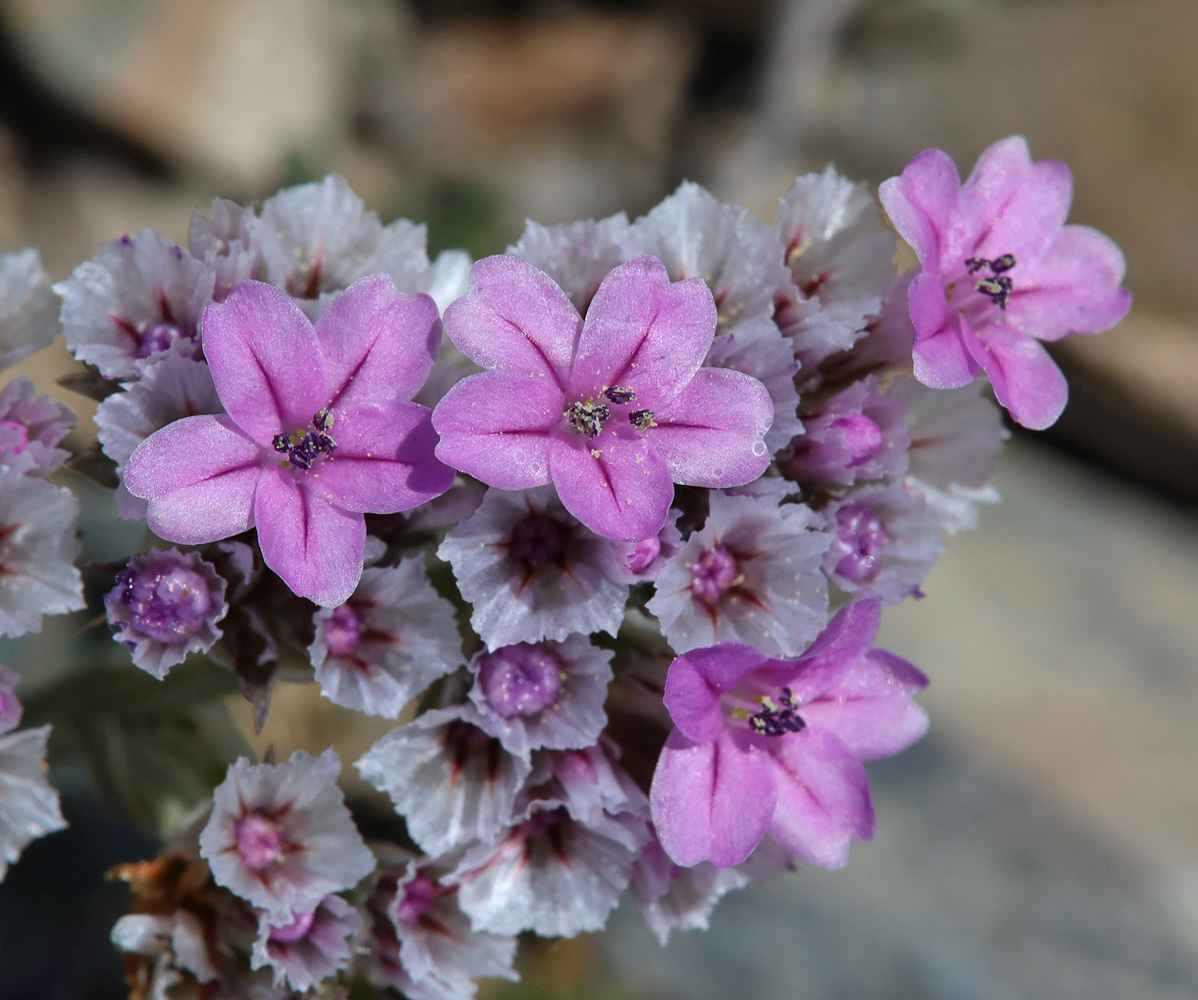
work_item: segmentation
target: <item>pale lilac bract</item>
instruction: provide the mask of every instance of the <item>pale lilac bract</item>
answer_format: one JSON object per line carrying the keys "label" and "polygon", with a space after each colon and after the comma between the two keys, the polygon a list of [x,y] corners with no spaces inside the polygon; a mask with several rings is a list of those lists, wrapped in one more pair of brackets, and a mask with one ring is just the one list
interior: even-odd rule
{"label": "pale lilac bract", "polygon": [[636,541],[654,534],[664,526],[676,483],[707,487],[736,486],[759,477],[770,461],[762,438],[772,421],[773,405],[762,383],[740,372],[702,367],[716,329],[716,306],[708,288],[696,278],[671,285],[663,264],[647,255],[611,270],[595,294],[584,321],[561,289],[545,274],[517,257],[495,256],[474,264],[469,293],[446,309],[446,333],[466,356],[488,370],[457,383],[435,409],[434,424],[441,437],[437,457],[492,486],[511,491],[553,483],[566,509],[599,535]]}
{"label": "pale lilac bract", "polygon": [[363,514],[403,512],[447,490],[454,474],[433,457],[434,438],[428,409],[408,401],[427,376],[436,353],[439,330],[435,304],[427,295],[400,295],[385,274],[359,280],[332,303],[315,327],[281,289],[256,282],[242,282],[224,302],[207,307],[203,324],[205,352],[225,414],[187,417],[160,429],[138,446],[125,465],[124,482],[130,493],[149,501],[147,521],[160,537],[189,545],[213,541],[256,527],[264,561],[297,594],[329,607],[342,603],[352,595],[362,571],[366,535]]}
{"label": "pale lilac bract", "polygon": [[942,389],[962,387],[984,370],[1000,402],[1017,422],[1034,430],[1051,426],[1064,408],[1068,392],[1064,377],[1039,341],[1057,341],[1072,333],[1098,333],[1118,323],[1131,307],[1131,294],[1120,287],[1125,268],[1123,253],[1107,236],[1086,226],[1064,225],[1072,194],[1071,173],[1061,161],[1032,162],[1025,138],[1014,135],[987,148],[963,186],[953,161],[943,150],[927,149],[908,164],[900,177],[882,183],[880,197],[895,227],[916,252],[923,269],[909,287],[909,312],[916,331],[914,366],[916,378],[929,387]]}
{"label": "pale lilac bract", "polygon": [[726,644],[686,653],[671,665],[663,698],[677,728],[669,736],[657,765],[650,794],[652,817],[661,845],[676,864],[689,867],[707,859],[721,868],[741,863],[768,834],[801,862],[830,869],[847,863],[849,840],[873,837],[874,817],[863,760],[893,755],[917,740],[926,731],[927,717],[911,699],[928,681],[914,666],[886,651],[871,648],[881,612],[877,601],[861,601],[842,609],[804,655],[792,660],[772,659],[744,645]]}

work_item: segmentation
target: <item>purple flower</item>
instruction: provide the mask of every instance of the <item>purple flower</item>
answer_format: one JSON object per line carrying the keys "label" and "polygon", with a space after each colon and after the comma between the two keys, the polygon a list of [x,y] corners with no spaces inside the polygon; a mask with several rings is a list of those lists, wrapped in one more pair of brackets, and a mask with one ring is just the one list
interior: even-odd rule
{"label": "purple flower", "polygon": [[295,991],[309,990],[348,965],[353,955],[353,941],[363,933],[364,925],[363,916],[341,897],[329,894],[311,911],[294,913],[282,918],[264,911],[260,915],[258,936],[254,943],[251,958],[251,968],[256,970],[268,966],[273,970],[274,984],[281,987],[285,984]]}
{"label": "purple flower", "polygon": [[182,553],[173,548],[132,556],[126,569],[117,574],[116,586],[104,598],[108,621],[117,641],[131,648],[134,664],[161,680],[191,652],[207,652],[222,634],[217,624],[229,610],[225,600],[226,582],[197,552]]}
{"label": "purple flower", "polygon": [[806,486],[817,485],[850,486],[859,481],[896,478],[906,469],[908,441],[903,415],[903,400],[879,393],[877,377],[870,376],[828,399],[813,412],[804,415],[804,433],[794,438],[778,459],[778,466],[784,476]]}
{"label": "purple flower", "polygon": [[378,275],[357,282],[331,305],[315,328],[280,288],[244,281],[222,303],[209,305],[204,318],[205,352],[225,414],[187,417],[162,428],[139,445],[126,464],[123,481],[131,493],[149,501],[148,522],[161,537],[188,545],[216,540],[256,527],[264,561],[298,594],[328,607],[348,600],[361,576],[365,538],[364,513],[392,513],[408,509],[447,490],[454,473],[433,457],[434,436],[427,409],[407,401],[426,377],[435,356],[438,328],[435,304],[425,295],[400,295],[386,276]]}
{"label": "purple flower", "polygon": [[520,259],[497,255],[474,265],[469,293],[446,310],[446,333],[465,355],[488,370],[457,383],[436,408],[433,421],[441,437],[437,457],[489,484],[510,491],[553,483],[566,509],[599,535],[635,541],[657,533],[665,522],[676,483],[709,487],[738,485],[758,478],[770,461],[762,436],[769,428],[774,406],[761,382],[739,372],[701,367],[716,330],[716,309],[709,289],[694,279],[671,285],[662,262],[646,255],[613,270],[599,287],[583,321],[562,290],[540,271]]}
{"label": "purple flower", "polygon": [[374,859],[359,835],[336,783],[340,768],[336,754],[330,749],[317,759],[300,750],[279,765],[250,765],[244,757],[231,765],[225,780],[214,792],[214,811],[199,837],[200,855],[208,861],[215,881],[254,905],[284,919],[313,910],[327,894],[351,888],[374,869]]}
{"label": "purple flower", "polygon": [[608,719],[603,708],[611,678],[611,651],[593,647],[584,636],[573,635],[560,642],[522,643],[479,654],[470,665],[476,681],[469,695],[479,713],[479,726],[498,739],[506,749],[527,759],[533,748],[580,749],[596,744]]}
{"label": "purple flower", "polygon": [[1039,341],[1057,341],[1072,332],[1096,334],[1120,321],[1131,306],[1131,294],[1120,287],[1126,265],[1121,251],[1107,236],[1085,226],[1064,226],[1073,186],[1068,168],[1058,161],[1032,162],[1025,138],[1014,136],[994,144],[983,153],[969,179],[962,186],[953,160],[941,150],[927,149],[908,164],[901,176],[882,183],[880,197],[897,230],[917,252],[923,271],[909,285],[909,309],[916,332],[914,359],[916,379],[935,389],[964,387],[983,369],[999,401],[1019,424],[1038,430],[1053,424],[1063,409],[1068,394],[1064,377]]}
{"label": "purple flower", "polygon": [[0,393],[0,464],[44,476],[60,466],[70,456],[68,451],[55,447],[76,424],[75,414],[47,396],[35,396],[35,385],[28,377],[19,377],[8,384]]}
{"label": "purple flower", "polygon": [[308,651],[323,694],[336,704],[370,714],[396,718],[407,703],[422,693],[432,682],[464,663],[453,607],[433,589],[426,575],[423,559],[409,559],[394,567],[365,569],[360,584],[348,602],[333,609],[321,609],[314,617],[316,636]]}
{"label": "purple flower", "polygon": [[674,862],[685,867],[707,860],[722,868],[742,863],[767,834],[801,861],[828,869],[846,864],[849,838],[870,839],[875,825],[867,778],[861,761],[895,754],[917,740],[927,728],[926,716],[910,697],[926,685],[926,678],[909,663],[885,651],[871,648],[878,627],[880,606],[864,600],[842,609],[812,646],[796,660],[771,659],[742,645],[726,644],[684,654],[671,665],[663,699],[675,724],[658,762],[650,794],[652,818],[662,845]]}

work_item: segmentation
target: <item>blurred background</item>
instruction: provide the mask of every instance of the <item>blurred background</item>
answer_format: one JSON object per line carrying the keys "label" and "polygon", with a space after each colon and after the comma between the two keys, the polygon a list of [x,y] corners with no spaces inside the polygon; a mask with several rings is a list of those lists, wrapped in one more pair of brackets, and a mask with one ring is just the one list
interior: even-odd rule
{"label": "blurred background", "polygon": [[[1198,264],[1198,4],[1191,0],[591,0],[0,0],[0,250],[36,245],[57,280],[109,239],[150,226],[181,242],[192,209],[219,195],[247,201],[336,170],[386,221],[401,214],[429,224],[430,251],[462,245],[477,256],[502,251],[529,218],[547,224],[648,209],[687,177],[770,220],[793,175],[835,162],[844,175],[877,184],[928,145],[947,149],[965,170],[991,141],[1020,131],[1038,158],[1063,158],[1075,171],[1074,221],[1100,227],[1124,247],[1136,308],[1116,331],[1059,345],[1074,398],[1049,435],[1015,437],[995,475],[1003,504],[983,510],[979,530],[956,538],[924,586],[928,600],[889,611],[883,639],[930,674],[931,735],[903,757],[871,766],[880,823],[843,873],[803,872],[725,899],[708,934],[679,935],[661,950],[632,906],[617,912],[608,935],[526,949],[524,985],[483,989],[492,999],[721,998],[742,994],[759,1000],[1186,999],[1198,996]],[[93,789],[114,781],[65,762],[55,773],[73,829],[34,844],[0,887],[0,997],[107,998],[125,995],[106,931],[128,903],[123,886],[102,883],[108,865],[154,854],[155,842]],[[306,689],[283,690],[259,744],[324,746],[352,723]],[[62,672],[71,628],[58,619],[38,638],[0,646],[0,658],[49,686]],[[60,345],[17,367],[80,412],[82,441],[94,405],[54,384],[73,364]],[[91,559],[112,558],[129,547],[97,490],[83,522]],[[238,728],[207,720],[221,747],[249,738],[248,712],[234,704]]]}

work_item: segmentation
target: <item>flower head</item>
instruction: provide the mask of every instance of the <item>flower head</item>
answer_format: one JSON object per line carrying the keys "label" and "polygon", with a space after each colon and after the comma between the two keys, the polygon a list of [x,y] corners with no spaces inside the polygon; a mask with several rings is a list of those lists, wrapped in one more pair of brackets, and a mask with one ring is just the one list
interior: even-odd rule
{"label": "flower head", "polygon": [[653,821],[663,848],[678,865],[690,866],[706,859],[723,868],[743,862],[767,834],[801,861],[828,869],[846,864],[849,838],[870,839],[874,823],[867,778],[861,761],[894,754],[914,742],[926,730],[927,718],[910,697],[928,683],[915,667],[885,651],[872,649],[881,610],[876,602],[862,601],[842,609],[812,646],[796,660],[771,659],[746,646],[726,644],[684,654],[671,665],[664,698],[676,727],[668,738],[655,772],[650,797]]}
{"label": "flower head", "polygon": [[300,750],[279,765],[250,765],[244,757],[230,766],[226,779],[215,791],[213,814],[199,836],[200,855],[208,861],[216,883],[285,921],[296,913],[311,912],[328,894],[353,887],[373,869],[375,860],[362,841],[336,784],[340,762],[330,749],[317,759]]}
{"label": "flower head", "polygon": [[225,600],[226,582],[216,572],[215,568],[196,552],[182,553],[173,548],[132,557],[126,569],[118,573],[116,585],[105,597],[108,622],[114,628],[116,640],[132,648],[134,664],[161,679],[191,652],[207,652],[222,634],[216,623],[227,614],[228,606]]}
{"label": "flower head", "polygon": [[561,289],[543,273],[518,258],[501,256],[479,261],[472,271],[470,292],[446,310],[446,333],[465,355],[488,370],[457,383],[436,408],[433,422],[441,436],[437,457],[491,485],[511,491],[553,483],[566,509],[599,535],[635,541],[657,533],[665,523],[675,483],[713,487],[738,485],[759,477],[770,461],[762,437],[772,421],[773,405],[762,383],[740,372],[701,367],[716,330],[716,308],[709,289],[697,278],[671,285],[663,264],[647,255],[612,270],[597,290],[583,321]]}
{"label": "flower head", "polygon": [[1040,430],[1054,423],[1065,405],[1068,390],[1063,376],[1039,341],[1056,341],[1071,333],[1097,333],[1120,321],[1131,306],[1131,294],[1120,287],[1125,268],[1122,252],[1106,235],[1084,226],[1064,226],[1073,187],[1068,167],[1058,161],[1032,162],[1026,141],[1015,135],[990,146],[962,186],[953,160],[941,150],[927,149],[908,164],[901,176],[882,183],[880,197],[897,230],[917,252],[923,270],[909,287],[910,315],[916,331],[914,358],[916,379],[933,388],[960,388],[984,370],[1000,403],[1024,426]]}
{"label": "flower head", "polygon": [[125,465],[124,482],[130,493],[148,500],[148,522],[162,538],[188,544],[213,541],[256,527],[264,561],[298,594],[328,607],[345,602],[361,576],[365,538],[364,513],[396,513],[445,492],[454,474],[433,456],[434,438],[427,409],[407,401],[425,379],[434,359],[439,331],[435,304],[425,295],[400,295],[385,275],[361,279],[334,301],[315,328],[280,288],[244,281],[220,304],[209,305],[204,318],[205,352],[224,414],[187,417],[162,428],[139,445]]}

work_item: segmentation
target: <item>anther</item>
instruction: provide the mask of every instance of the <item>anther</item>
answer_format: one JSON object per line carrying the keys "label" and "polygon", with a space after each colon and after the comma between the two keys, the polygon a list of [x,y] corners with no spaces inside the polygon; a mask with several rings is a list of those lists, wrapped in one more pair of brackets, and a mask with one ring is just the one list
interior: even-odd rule
{"label": "anther", "polygon": [[601,432],[603,424],[610,416],[610,410],[605,404],[589,401],[572,403],[563,414],[576,431],[591,438],[595,437]]}
{"label": "anther", "polygon": [[975,287],[977,291],[988,297],[1001,309],[1005,310],[1009,303],[1013,287],[1012,279],[1004,275],[1000,276],[981,278]]}
{"label": "anther", "polygon": [[629,416],[629,420],[633,427],[639,430],[645,430],[656,425],[652,411],[647,409],[640,409],[632,412]]}
{"label": "anther", "polygon": [[618,386],[613,386],[605,388],[603,394],[611,403],[621,405],[629,403],[635,400],[636,396],[632,389]]}

